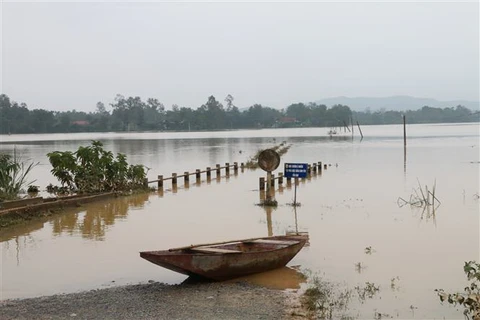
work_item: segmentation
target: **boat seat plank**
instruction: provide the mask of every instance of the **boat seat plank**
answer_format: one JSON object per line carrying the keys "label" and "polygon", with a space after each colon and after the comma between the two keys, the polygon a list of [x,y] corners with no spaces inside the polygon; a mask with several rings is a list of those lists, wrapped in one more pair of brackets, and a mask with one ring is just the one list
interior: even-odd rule
{"label": "boat seat plank", "polygon": [[286,245],[290,245],[298,243],[298,241],[279,240],[277,240],[263,239],[260,239],[251,241],[253,243],[260,243],[271,244]]}
{"label": "boat seat plank", "polygon": [[216,248],[208,247],[196,247],[189,249],[191,250],[200,252],[211,253],[241,253],[242,251],[227,249]]}

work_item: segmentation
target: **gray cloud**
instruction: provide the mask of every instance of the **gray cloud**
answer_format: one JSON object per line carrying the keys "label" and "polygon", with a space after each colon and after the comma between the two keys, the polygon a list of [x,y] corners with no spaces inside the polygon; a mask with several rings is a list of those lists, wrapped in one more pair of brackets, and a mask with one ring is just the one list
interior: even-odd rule
{"label": "gray cloud", "polygon": [[58,110],[72,109],[93,111],[97,101],[110,102],[118,92],[126,96],[156,97],[168,107],[175,103],[181,106],[197,108],[212,94],[221,100],[230,93],[239,107],[247,107],[255,103],[281,108],[298,101],[306,102],[334,96],[375,96],[408,95],[446,100],[462,99],[479,100],[479,2],[461,3],[236,3],[103,3],[2,3],[2,91],[17,101],[25,101],[30,107]]}

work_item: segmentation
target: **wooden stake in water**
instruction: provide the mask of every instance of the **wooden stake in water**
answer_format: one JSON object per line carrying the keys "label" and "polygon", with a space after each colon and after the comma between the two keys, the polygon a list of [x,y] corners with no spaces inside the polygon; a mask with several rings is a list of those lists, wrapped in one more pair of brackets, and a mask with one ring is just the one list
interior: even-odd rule
{"label": "wooden stake in water", "polygon": [[353,118],[352,116],[350,120],[351,121],[351,125],[352,131],[351,129],[352,135],[352,139],[354,136],[354,129]]}
{"label": "wooden stake in water", "polygon": [[358,121],[356,122],[358,127],[358,128],[361,135],[362,140],[363,138],[363,134]]}

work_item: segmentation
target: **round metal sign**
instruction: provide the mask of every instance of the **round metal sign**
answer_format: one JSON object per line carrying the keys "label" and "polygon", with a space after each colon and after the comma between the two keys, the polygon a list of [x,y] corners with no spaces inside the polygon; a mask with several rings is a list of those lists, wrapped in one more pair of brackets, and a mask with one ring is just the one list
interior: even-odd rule
{"label": "round metal sign", "polygon": [[258,157],[258,164],[263,170],[268,172],[274,170],[279,166],[280,162],[280,156],[275,150],[271,149],[266,149],[261,152]]}

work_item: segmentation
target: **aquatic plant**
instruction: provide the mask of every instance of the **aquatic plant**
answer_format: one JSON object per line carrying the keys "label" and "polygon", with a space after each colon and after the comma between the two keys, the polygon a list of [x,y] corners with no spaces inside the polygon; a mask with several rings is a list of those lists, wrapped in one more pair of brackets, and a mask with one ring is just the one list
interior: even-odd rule
{"label": "aquatic plant", "polygon": [[265,207],[276,207],[278,206],[278,202],[274,199],[267,199],[263,200],[259,203],[255,204],[258,206]]}
{"label": "aquatic plant", "polygon": [[363,303],[367,298],[372,298],[380,291],[380,287],[375,285],[374,283],[369,282],[365,282],[365,286],[356,286],[355,288],[357,292],[359,300]]}
{"label": "aquatic plant", "polygon": [[355,271],[360,274],[360,272],[361,274],[363,270],[367,268],[365,265],[360,262],[359,262],[355,264]]}
{"label": "aquatic plant", "polygon": [[[91,146],[84,147],[80,146],[76,152],[64,151],[66,152],[56,151],[47,154],[52,167],[51,173],[59,180],[62,185],[57,190],[65,190],[89,193],[111,191],[124,191],[144,188],[143,184],[146,177],[146,167],[142,165],[128,165],[125,155],[120,153],[114,158],[113,153],[103,149],[103,144],[98,141],[92,141]],[[48,189],[56,190],[50,186]]]}
{"label": "aquatic plant", "polygon": [[397,276],[391,279],[391,283],[390,286],[393,291],[396,290],[398,290],[397,280],[400,280],[399,276]]}
{"label": "aquatic plant", "polygon": [[[436,185],[436,180],[433,186],[430,190],[426,184],[424,190],[421,185],[419,180],[417,179],[419,187],[417,189],[413,189],[408,201],[401,197],[397,198],[397,203],[399,207],[403,207],[403,206],[407,205],[424,208],[431,206],[436,209],[441,203],[435,195]],[[435,201],[438,203],[435,205]]]}
{"label": "aquatic plant", "polygon": [[301,302],[305,309],[309,312],[311,317],[317,319],[351,319],[345,313],[351,297],[352,291],[346,289],[342,291],[333,284],[322,279],[315,275],[312,276],[310,272],[306,271],[309,281],[309,285],[301,297]]}
{"label": "aquatic plant", "polygon": [[27,164],[18,157],[15,152],[13,156],[6,154],[0,154],[0,200],[12,200],[17,198],[22,189],[32,184],[36,180],[30,181],[27,180],[27,176],[38,163],[31,163]]}
{"label": "aquatic plant", "polygon": [[464,307],[464,311],[463,313],[467,319],[480,320],[480,263],[473,261],[469,261],[464,263],[464,271],[467,277],[468,281],[471,281],[470,285],[464,288],[464,292],[460,293],[448,293],[441,289],[436,289],[435,291],[439,297],[442,303],[446,301],[450,304]]}
{"label": "aquatic plant", "polygon": [[385,313],[383,313],[375,311],[374,315],[374,319],[377,320],[385,319],[386,318],[393,318],[393,316],[389,314]]}
{"label": "aquatic plant", "polygon": [[293,201],[290,203],[286,203],[286,205],[294,207],[300,207],[301,205],[301,203],[297,201]]}
{"label": "aquatic plant", "polygon": [[371,255],[374,251],[375,252],[374,248],[373,250],[371,246],[369,246],[364,249],[365,254]]}

